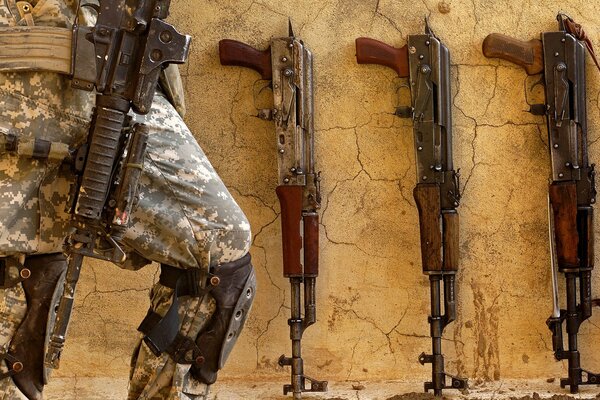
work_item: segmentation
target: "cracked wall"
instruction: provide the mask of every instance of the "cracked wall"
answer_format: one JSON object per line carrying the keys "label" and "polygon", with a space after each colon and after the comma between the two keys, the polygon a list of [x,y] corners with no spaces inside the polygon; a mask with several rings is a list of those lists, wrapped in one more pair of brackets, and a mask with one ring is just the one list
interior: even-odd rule
{"label": "cracked wall", "polygon": [[[483,39],[490,32],[502,32],[524,40],[538,37],[541,31],[556,30],[555,13],[562,9],[583,25],[592,41],[599,46],[600,6],[597,2],[555,1],[538,2],[465,0],[430,1],[382,0],[295,1],[243,0],[189,0],[173,2],[172,19],[181,31],[194,35],[191,59],[183,68],[188,101],[187,123],[253,224],[254,239],[252,251],[260,287],[251,318],[222,376],[227,378],[286,379],[288,372],[276,366],[279,355],[290,352],[288,325],[289,283],[282,277],[279,207],[274,190],[277,180],[274,125],[253,116],[267,97],[253,98],[259,76],[251,70],[219,66],[217,44],[220,39],[233,38],[264,50],[271,37],[287,35],[287,17],[291,16],[296,32],[314,52],[316,149],[318,168],[322,171],[321,274],[318,283],[318,323],[305,333],[306,372],[311,376],[329,380],[425,379],[430,371],[416,362],[421,351],[429,352],[429,284],[421,271],[417,213],[412,196],[415,172],[411,122],[392,116],[402,83],[390,68],[357,65],[355,61],[354,38],[365,35],[399,47],[406,42],[406,35],[423,31],[423,16],[429,16],[432,28],[451,50],[455,165],[462,170],[462,203],[460,207],[460,271],[457,278],[458,320],[447,327],[444,342],[448,371],[482,381],[504,378],[546,378],[566,375],[566,364],[553,361],[550,332],[544,323],[551,310],[546,203],[549,163],[545,121],[526,112],[524,87],[533,83],[519,67],[483,57],[480,50]],[[109,265],[88,262],[80,284],[74,318],[60,376],[126,376],[129,356],[136,337],[135,329],[147,310],[147,289],[156,277],[156,266],[137,272],[120,271]],[[598,145],[600,76],[588,61],[588,105],[591,160],[600,160]],[[600,341],[600,310],[581,327],[580,342],[585,368],[600,370],[600,353],[592,346]],[[596,272],[594,295],[599,297],[600,281]],[[537,88],[529,98],[540,98]]]}

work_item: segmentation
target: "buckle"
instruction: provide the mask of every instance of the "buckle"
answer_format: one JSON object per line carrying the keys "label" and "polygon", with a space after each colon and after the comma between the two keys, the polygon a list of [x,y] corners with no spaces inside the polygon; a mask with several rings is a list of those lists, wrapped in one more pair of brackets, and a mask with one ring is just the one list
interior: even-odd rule
{"label": "buckle", "polygon": [[188,337],[178,333],[173,342],[166,351],[177,364],[193,364],[197,366],[201,365],[205,362],[205,358],[202,354],[201,349],[196,345],[195,341]]}

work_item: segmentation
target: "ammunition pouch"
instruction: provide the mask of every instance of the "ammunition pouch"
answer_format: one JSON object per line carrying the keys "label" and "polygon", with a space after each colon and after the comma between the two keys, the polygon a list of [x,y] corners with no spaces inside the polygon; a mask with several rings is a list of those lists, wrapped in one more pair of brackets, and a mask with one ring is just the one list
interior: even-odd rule
{"label": "ammunition pouch", "polygon": [[[15,27],[0,27],[0,72],[39,71],[60,73],[74,77],[74,81],[87,80],[79,77],[94,78],[88,71],[72,71],[74,53],[73,48],[73,30],[65,28],[42,26],[17,26]],[[159,77],[159,84],[168,100],[183,118],[186,110],[183,85],[178,67],[174,64],[169,64],[161,73]],[[78,52],[81,51],[83,59],[95,59],[95,55],[91,50],[90,42],[77,40]]]}
{"label": "ammunition pouch", "polygon": [[0,72],[37,71],[44,71],[61,73],[67,75],[71,74],[72,54],[72,30],[67,28],[36,26],[20,26],[16,27],[0,27]]}
{"label": "ammunition pouch", "polygon": [[55,320],[51,317],[54,315],[56,292],[61,292],[67,266],[66,257],[61,254],[27,256],[22,271],[26,269],[30,272],[30,276],[22,282],[28,306],[26,315],[16,332],[9,346],[7,359],[12,377],[17,387],[29,400],[41,400],[43,387],[47,382],[48,376],[44,366],[47,332],[52,331],[52,326],[49,322]]}
{"label": "ammunition pouch", "polygon": [[[197,269],[183,270],[165,265],[161,265],[161,274],[159,282],[163,285],[174,289],[172,304],[164,316],[150,310],[138,328],[144,335],[144,342],[157,357],[165,351],[176,362],[182,364],[191,364],[192,375],[200,381],[211,385],[216,379],[217,372],[223,366],[235,343],[244,324],[253,300],[256,283],[254,272],[249,254],[239,260],[219,266],[214,274],[210,274],[204,286],[201,271]],[[201,297],[210,292],[216,300],[216,310],[212,318],[196,340],[179,333],[180,323],[178,314],[179,298],[184,296]]]}

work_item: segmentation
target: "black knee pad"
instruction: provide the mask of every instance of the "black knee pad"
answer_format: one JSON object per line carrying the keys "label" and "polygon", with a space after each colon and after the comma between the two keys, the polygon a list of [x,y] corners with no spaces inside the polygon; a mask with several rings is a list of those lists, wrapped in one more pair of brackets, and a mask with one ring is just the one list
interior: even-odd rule
{"label": "black knee pad", "polygon": [[198,380],[210,385],[216,381],[218,370],[223,367],[240,334],[252,305],[255,296],[256,284],[256,278],[249,254],[239,260],[221,265],[214,270],[212,280],[218,279],[218,284],[210,292],[216,302],[216,310],[208,324],[196,339],[196,344],[204,356],[204,362],[200,364],[193,364],[191,368],[192,375]]}
{"label": "black knee pad", "polygon": [[12,378],[21,392],[31,400],[41,400],[43,387],[47,382],[47,376],[44,367],[44,359],[46,335],[49,321],[54,321],[53,315],[54,311],[53,298],[57,289],[62,289],[62,284],[67,266],[67,261],[63,254],[28,256],[23,265],[31,274],[22,284],[25,292],[27,303],[27,312],[24,319],[15,334],[10,344],[8,353],[16,360],[13,364],[13,370],[18,361],[20,371],[14,374]]}

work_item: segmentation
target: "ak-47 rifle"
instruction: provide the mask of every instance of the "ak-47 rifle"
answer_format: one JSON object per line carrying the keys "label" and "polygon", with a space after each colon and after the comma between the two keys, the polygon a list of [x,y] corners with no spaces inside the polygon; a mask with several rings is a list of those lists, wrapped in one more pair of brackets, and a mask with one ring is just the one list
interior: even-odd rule
{"label": "ak-47 rifle", "polygon": [[[289,37],[273,38],[268,49],[260,51],[235,40],[221,40],[219,44],[220,61],[222,65],[241,66],[256,70],[264,80],[270,80],[274,97],[274,108],[259,110],[259,117],[266,120],[274,120],[276,127],[279,179],[279,185],[276,189],[281,208],[283,263],[284,276],[290,279],[291,289],[291,317],[288,321],[292,343],[292,357],[280,356],[279,366],[291,366],[291,384],[284,385],[284,395],[292,391],[294,399],[301,399],[303,392],[323,392],[327,390],[327,382],[305,377],[301,348],[301,342],[304,331],[316,321],[316,279],[318,274],[319,218],[317,211],[320,207],[320,173],[315,172],[314,151],[313,95],[312,55],[303,42],[295,37],[290,22]],[[301,309],[302,297],[304,305],[304,318]],[[305,387],[308,380],[310,387]],[[303,284],[303,297],[301,290]]]}
{"label": "ak-47 rifle", "polygon": [[[409,77],[411,92],[412,106],[402,106],[397,108],[395,115],[402,118],[413,118],[413,123],[417,168],[417,184],[414,190],[414,197],[419,213],[423,273],[429,276],[431,291],[431,314],[429,321],[431,331],[433,354],[429,355],[423,353],[418,357],[421,364],[432,363],[432,382],[425,382],[425,391],[433,390],[435,396],[440,396],[443,389],[462,389],[467,387],[467,380],[445,374],[441,345],[444,328],[456,318],[455,293],[455,275],[458,269],[459,247],[459,223],[457,209],[460,198],[458,172],[453,170],[450,83],[450,68],[449,51],[432,32],[426,20],[425,35],[408,35],[408,44],[398,49],[373,39],[365,38],[356,38],[356,56],[359,64],[378,64],[392,68],[401,77]],[[443,280],[444,315],[441,311],[441,284]],[[446,376],[452,377],[450,385],[446,383]]]}
{"label": "ak-47 rifle", "polygon": [[[587,137],[585,63],[586,46],[596,61],[591,45],[580,25],[564,14],[557,15],[559,31],[541,33],[541,40],[535,39],[525,42],[497,33],[488,35],[483,43],[483,54],[487,57],[496,57],[510,61],[524,68],[528,75],[543,74],[545,90],[545,104],[532,104],[530,112],[536,115],[546,115],[547,123],[552,174],[552,182],[549,187],[549,227],[553,296],[553,312],[547,323],[553,335],[553,349],[556,360],[568,360],[568,378],[560,380],[561,387],[569,386],[572,393],[578,392],[578,385],[600,384],[600,374],[595,374],[580,368],[580,353],[577,347],[577,335],[581,324],[592,315],[591,273],[594,266],[593,237],[593,206],[596,196],[594,164],[589,165]],[[558,272],[564,273],[566,280],[566,310],[560,308],[558,284]],[[565,320],[568,339],[568,351],[563,348],[563,324]]]}
{"label": "ak-47 rifle", "polygon": [[76,22],[73,28],[73,50],[72,87],[97,92],[96,103],[86,144],[79,148],[74,158],[78,178],[71,195],[72,231],[66,241],[66,251],[69,260],[63,294],[60,300],[45,362],[47,368],[58,368],[73,305],[75,290],[84,256],[120,263],[125,260],[125,254],[118,243],[128,225],[144,157],[148,131],[145,125],[130,123],[129,110],[142,114],[147,113],[150,109],[161,71],[168,63],[183,63],[187,58],[191,37],[177,33],[173,26],[163,21],[167,16],[171,0],[100,0],[99,5],[91,4],[83,5],[95,9],[98,15],[94,27],[79,26]]}

